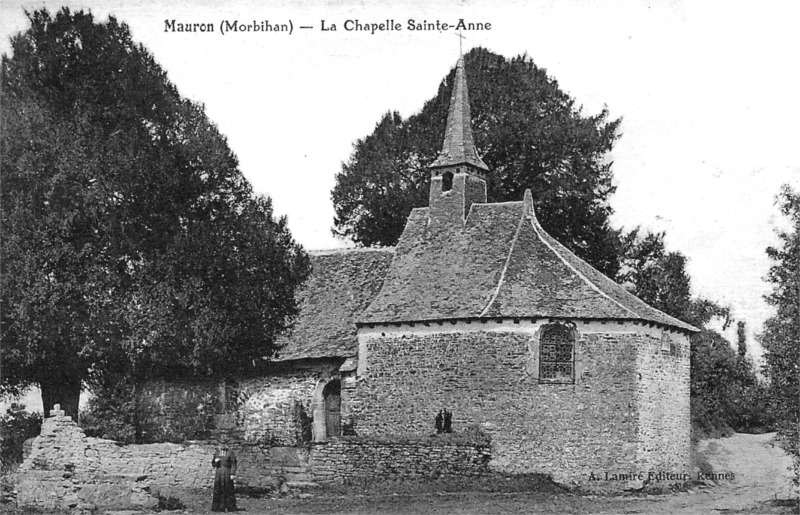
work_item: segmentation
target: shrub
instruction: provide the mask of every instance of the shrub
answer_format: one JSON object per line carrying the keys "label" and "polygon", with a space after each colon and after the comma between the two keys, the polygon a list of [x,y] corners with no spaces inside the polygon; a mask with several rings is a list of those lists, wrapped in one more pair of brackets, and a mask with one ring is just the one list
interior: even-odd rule
{"label": "shrub", "polygon": [[133,386],[127,381],[121,380],[112,384],[95,388],[86,410],[80,413],[79,424],[84,430],[87,436],[110,439],[123,443],[139,443],[141,434],[139,423],[139,416]]}
{"label": "shrub", "polygon": [[693,447],[691,457],[692,466],[697,469],[702,474],[708,476],[714,473],[714,470],[712,466],[708,461],[705,456],[705,455],[699,452]]}
{"label": "shrub", "polygon": [[179,443],[188,440],[208,438],[208,425],[213,421],[206,410],[197,409],[199,405],[210,404],[204,395],[204,390],[199,387],[196,391],[186,390],[189,394],[179,402],[171,402],[169,406],[170,416],[156,422],[153,417],[158,414],[159,407],[153,400],[153,391],[143,391],[143,386],[135,384],[130,377],[123,377],[93,387],[92,396],[85,411],[80,414],[79,423],[88,436],[110,439],[124,444],[167,442]]}
{"label": "shrub", "polygon": [[700,438],[728,436],[734,431],[745,432],[762,432],[770,429],[773,424],[769,411],[765,410],[767,393],[766,388],[757,378],[753,365],[747,358],[737,354],[726,339],[714,331],[705,330],[692,338],[691,371],[691,409],[693,437]]}
{"label": "shrub", "polygon": [[42,420],[42,414],[25,412],[25,405],[20,403],[12,403],[5,415],[0,418],[0,466],[4,472],[23,461],[23,444],[25,440],[38,436],[41,430]]}
{"label": "shrub", "polygon": [[173,496],[168,497],[164,496],[157,492],[156,495],[158,502],[157,510],[160,511],[164,510],[169,511],[178,510],[182,510],[186,509],[186,505],[179,499]]}

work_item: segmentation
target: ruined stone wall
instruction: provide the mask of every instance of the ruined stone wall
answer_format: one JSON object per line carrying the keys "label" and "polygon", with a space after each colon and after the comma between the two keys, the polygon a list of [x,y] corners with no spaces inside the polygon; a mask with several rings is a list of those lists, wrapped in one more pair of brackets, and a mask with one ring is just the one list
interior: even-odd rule
{"label": "ruined stone wall", "polygon": [[[21,465],[16,478],[18,506],[47,509],[92,511],[99,508],[130,509],[153,509],[158,503],[156,495],[178,495],[185,489],[212,489],[214,473],[211,462],[217,442],[164,443],[133,445],[120,445],[113,441],[86,437],[82,430],[62,411],[44,420],[41,435],[33,440],[30,453]],[[377,481],[449,476],[476,476],[487,472],[490,458],[488,445],[444,437],[419,439],[395,438],[391,440],[348,438],[302,447],[268,447],[239,441],[230,444],[237,456],[238,466],[236,483],[238,487],[275,488],[285,482],[291,485],[315,481],[321,484],[363,480]]]}
{"label": "ruined stone wall", "polygon": [[[183,444],[165,443],[130,445],[122,445],[110,440],[87,437],[71,419],[61,412],[44,420],[41,435],[33,440],[30,453],[21,465],[17,475],[18,505],[48,509],[69,509],[84,505],[122,509],[130,507],[150,508],[157,504],[156,493],[166,494],[175,490],[204,488],[209,490],[213,485],[214,470],[211,466],[211,460],[218,443],[211,441],[187,442]],[[268,447],[242,442],[234,442],[229,444],[236,454],[238,463],[237,485],[256,488],[272,488],[281,482],[307,476],[308,450],[304,448]]]}
{"label": "ruined stone wall", "polygon": [[637,397],[640,439],[638,453],[640,469],[667,472],[673,474],[681,474],[690,472],[691,437],[690,432],[690,342],[688,337],[679,333],[664,332],[660,337],[651,336],[644,339],[637,354],[637,368],[641,376]]}
{"label": "ruined stone wall", "polygon": [[477,476],[485,474],[489,471],[490,454],[489,445],[447,442],[445,438],[408,439],[398,438],[394,441],[385,441],[346,437],[323,444],[315,445],[311,448],[310,463],[313,479],[319,484],[359,481],[384,481],[455,476]]}
{"label": "ruined stone wall", "polygon": [[360,435],[375,435],[399,433],[429,434],[434,432],[434,417],[439,410],[445,408],[453,412],[453,427],[456,432],[477,423],[492,437],[492,467],[505,472],[535,472],[551,474],[557,481],[586,483],[591,475],[637,467],[639,404],[637,353],[650,330],[631,324],[578,324],[581,375],[574,384],[541,384],[528,367],[531,359],[531,344],[541,324],[493,327],[493,322],[449,328],[377,328],[360,332],[359,377],[357,387],[342,392]]}
{"label": "ruined stone wall", "polygon": [[[56,410],[55,415],[44,420],[40,436],[34,439],[29,455],[20,466],[17,478],[18,502],[20,506],[48,509],[68,509],[101,505],[118,506],[122,509],[133,507],[152,507],[157,504],[156,498],[147,491],[154,477],[164,478],[159,473],[163,463],[146,453],[122,453],[113,441],[86,437],[82,430],[68,417]],[[119,456],[120,460],[108,460],[109,455]],[[159,446],[170,446],[181,447],[173,444],[159,444]]]}

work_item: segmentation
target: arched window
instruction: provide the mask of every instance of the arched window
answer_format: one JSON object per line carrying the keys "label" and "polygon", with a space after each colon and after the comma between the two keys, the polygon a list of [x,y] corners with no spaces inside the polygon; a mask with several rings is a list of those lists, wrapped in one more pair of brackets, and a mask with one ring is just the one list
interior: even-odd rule
{"label": "arched window", "polygon": [[574,357],[575,339],[573,331],[567,326],[556,324],[543,327],[540,342],[540,355],[539,359],[540,367],[540,382],[574,384]]}
{"label": "arched window", "polygon": [[325,425],[327,437],[341,436],[341,383],[339,379],[335,379],[327,384],[323,390],[323,395],[325,410]]}
{"label": "arched window", "polygon": [[442,174],[442,192],[450,191],[452,189],[453,181],[453,173],[448,171]]}

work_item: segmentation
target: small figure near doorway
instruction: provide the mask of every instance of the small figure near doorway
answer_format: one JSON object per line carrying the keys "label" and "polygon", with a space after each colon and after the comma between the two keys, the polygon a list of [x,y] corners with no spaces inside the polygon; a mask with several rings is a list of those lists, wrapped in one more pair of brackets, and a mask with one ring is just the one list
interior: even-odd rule
{"label": "small figure near doorway", "polygon": [[212,461],[212,465],[215,469],[215,476],[211,511],[237,511],[236,504],[234,482],[237,469],[237,462],[235,454],[228,445],[224,444],[216,451]]}

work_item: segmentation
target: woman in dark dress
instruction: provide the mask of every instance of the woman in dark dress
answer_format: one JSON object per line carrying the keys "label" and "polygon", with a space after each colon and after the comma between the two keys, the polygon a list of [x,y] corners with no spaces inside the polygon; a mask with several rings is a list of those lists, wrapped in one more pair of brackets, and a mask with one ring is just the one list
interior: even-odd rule
{"label": "woman in dark dress", "polygon": [[212,465],[215,469],[215,475],[212,505],[212,511],[236,511],[236,503],[234,487],[234,481],[237,468],[236,456],[232,450],[224,445],[217,450],[212,460]]}

